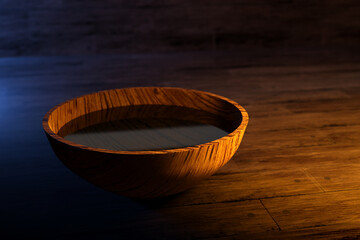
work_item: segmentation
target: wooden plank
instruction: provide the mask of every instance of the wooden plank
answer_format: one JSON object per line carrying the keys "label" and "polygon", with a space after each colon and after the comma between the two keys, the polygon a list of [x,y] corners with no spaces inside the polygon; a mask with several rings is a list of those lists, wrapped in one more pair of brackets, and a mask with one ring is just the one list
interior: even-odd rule
{"label": "wooden plank", "polygon": [[345,225],[349,228],[360,228],[360,219],[357,217],[360,213],[359,202],[360,204],[360,190],[353,190],[351,191],[341,191],[312,194],[300,196],[294,196],[279,198],[274,198],[262,199],[262,201],[282,230],[290,230],[311,228],[322,227],[333,230],[341,230]]}
{"label": "wooden plank", "polygon": [[360,165],[358,162],[360,158],[360,153],[359,153],[353,157],[354,161],[355,162],[348,164],[342,161],[342,155],[338,156],[339,162],[327,163],[316,166],[312,166],[305,170],[310,173],[323,188],[326,191],[333,192],[331,191],[356,190],[360,190]]}
{"label": "wooden plank", "polygon": [[225,203],[213,205],[198,205],[170,208],[145,211],[122,222],[115,222],[110,226],[112,230],[111,232],[106,231],[107,228],[101,229],[90,229],[84,228],[80,231],[75,230],[69,235],[90,236],[100,236],[108,234],[120,237],[124,237],[152,239],[191,239],[224,238],[236,236],[246,237],[251,239],[257,236],[278,231],[277,226],[259,201],[246,201],[238,203]]}
{"label": "wooden plank", "polygon": [[[25,11],[30,17],[28,22],[30,27],[22,26],[18,29],[20,35],[14,35],[7,41],[0,45],[0,49],[7,49],[9,43],[16,43],[12,51],[4,51],[4,55],[13,55],[20,54],[24,55],[39,54],[49,55],[53,54],[64,55],[68,54],[121,53],[127,51],[162,51],[232,49],[264,49],[277,47],[282,48],[286,51],[290,48],[306,47],[311,49],[322,48],[339,48],[358,49],[359,38],[357,33],[360,24],[357,16],[360,6],[356,0],[332,1],[319,1],[305,4],[301,2],[272,0],[273,1],[236,1],[230,0],[219,3],[215,1],[199,1],[186,4],[180,1],[165,2],[158,0],[119,1],[109,0],[100,2],[96,1],[64,0],[53,0],[49,1],[39,0],[26,1],[22,0],[13,1],[1,0],[0,7],[6,11]],[[84,37],[83,23],[92,25],[93,29],[84,33],[92,37]],[[34,25],[31,15],[35,12],[42,12]],[[5,20],[10,26],[15,19],[9,17]],[[82,47],[79,38],[85,47]]]}
{"label": "wooden plank", "polygon": [[188,190],[178,195],[174,198],[168,198],[166,202],[160,207],[186,206],[202,204],[236,202],[241,202],[247,200],[253,200],[263,198],[269,198],[287,196],[319,193],[324,191],[320,185],[312,179],[301,169],[285,168],[278,170],[268,170],[258,171],[249,169],[245,167],[238,167],[236,172],[231,172],[235,169],[231,169],[230,172],[221,171]]}

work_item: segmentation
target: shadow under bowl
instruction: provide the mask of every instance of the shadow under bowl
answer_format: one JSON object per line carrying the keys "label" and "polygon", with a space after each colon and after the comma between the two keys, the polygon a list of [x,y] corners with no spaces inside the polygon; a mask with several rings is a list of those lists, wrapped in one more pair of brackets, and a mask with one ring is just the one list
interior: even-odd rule
{"label": "shadow under bowl", "polygon": [[[210,93],[179,88],[157,87],[137,87],[102,91],[75,98],[54,107],[45,116],[43,120],[43,127],[53,150],[59,159],[72,171],[84,179],[106,190],[130,197],[139,198],[149,198],[162,197],[175,194],[185,190],[214,173],[231,159],[237,150],[243,137],[248,121],[248,115],[244,108],[230,99]],[[91,147],[70,141],[64,138],[68,134],[93,125],[124,119],[141,118],[165,118],[186,120],[216,126],[226,131],[228,134],[220,138],[204,143],[192,146],[171,149],[128,151]]]}

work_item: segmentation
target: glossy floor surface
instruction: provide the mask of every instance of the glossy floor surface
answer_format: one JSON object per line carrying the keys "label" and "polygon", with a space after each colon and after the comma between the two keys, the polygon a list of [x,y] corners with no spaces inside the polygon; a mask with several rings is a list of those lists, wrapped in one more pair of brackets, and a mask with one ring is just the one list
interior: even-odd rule
{"label": "glossy floor surface", "polygon": [[[331,51],[274,51],[250,53],[238,52],[207,52],[148,54],[104,56],[54,57],[28,57],[0,58],[0,233],[10,239],[42,237],[50,239],[356,239],[360,236],[360,57],[353,52]],[[189,88],[212,92],[233,99],[245,107],[249,114],[250,120],[242,144],[232,160],[216,174],[195,187],[179,195],[160,200],[144,201],[134,200],[101,190],[73,174],[56,157],[49,146],[41,125],[42,117],[51,107],[73,97],[100,90],[134,86],[169,86]]]}

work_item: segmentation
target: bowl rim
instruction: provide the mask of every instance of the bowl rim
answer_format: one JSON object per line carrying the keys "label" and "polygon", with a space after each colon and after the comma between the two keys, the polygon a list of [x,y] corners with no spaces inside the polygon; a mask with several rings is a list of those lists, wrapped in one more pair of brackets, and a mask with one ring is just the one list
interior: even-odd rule
{"label": "bowl rim", "polygon": [[[244,132],[249,120],[249,117],[247,112],[241,105],[234,101],[228,98],[209,92],[192,89],[183,88],[177,87],[167,87],[148,86],[144,87],[132,87],[111,89],[103,90],[82,95],[73,98],[56,105],[47,112],[43,118],[42,123],[43,128],[46,134],[53,139],[69,146],[91,151],[106,153],[116,154],[137,155],[171,154],[172,153],[184,152],[196,149],[202,147],[215,144],[216,143],[225,140],[234,136],[240,131]],[[62,105],[74,100],[74,99],[98,93],[116,90],[131,89],[142,89],[145,88],[151,88],[172,89],[176,89],[196,92],[214,97],[225,101],[231,104],[237,108],[241,113],[242,119],[240,125],[230,133],[222,137],[209,142],[192,146],[180,148],[159,150],[151,150],[129,151],[114,150],[99,148],[92,147],[80,144],[67,140],[53,132],[50,127],[48,123],[49,117],[53,111]]]}

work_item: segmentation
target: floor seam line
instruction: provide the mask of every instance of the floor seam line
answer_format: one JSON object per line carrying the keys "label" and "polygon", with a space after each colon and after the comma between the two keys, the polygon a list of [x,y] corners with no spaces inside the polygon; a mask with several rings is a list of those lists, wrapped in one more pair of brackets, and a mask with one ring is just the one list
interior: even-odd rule
{"label": "floor seam line", "polygon": [[283,231],[282,230],[280,226],[274,218],[270,213],[269,211],[264,204],[260,198],[259,200],[261,204],[268,214],[272,219],[278,228],[279,231]]}

